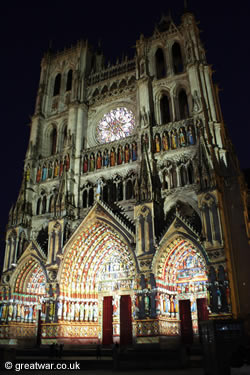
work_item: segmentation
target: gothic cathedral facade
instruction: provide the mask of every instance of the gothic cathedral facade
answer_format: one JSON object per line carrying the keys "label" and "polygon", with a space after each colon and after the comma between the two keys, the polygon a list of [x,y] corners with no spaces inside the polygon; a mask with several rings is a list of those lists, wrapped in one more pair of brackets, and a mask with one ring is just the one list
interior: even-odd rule
{"label": "gothic cathedral facade", "polygon": [[101,50],[94,51],[85,41],[78,42],[74,47],[57,53],[47,52],[42,60],[40,81],[25,162],[23,180],[17,201],[10,211],[6,234],[6,248],[0,287],[0,344],[7,344],[37,338],[44,344],[56,342],[89,344],[99,342],[106,344],[160,343],[170,337],[188,342],[199,334],[199,322],[207,319],[247,317],[250,312],[249,289],[249,223],[245,185],[224,124],[218,98],[218,91],[212,80],[212,71],[207,62],[193,13],[185,12],[178,26],[170,17],[162,17],[151,38],[141,37],[136,43],[136,53],[133,59],[124,58],[113,65],[105,64]]}

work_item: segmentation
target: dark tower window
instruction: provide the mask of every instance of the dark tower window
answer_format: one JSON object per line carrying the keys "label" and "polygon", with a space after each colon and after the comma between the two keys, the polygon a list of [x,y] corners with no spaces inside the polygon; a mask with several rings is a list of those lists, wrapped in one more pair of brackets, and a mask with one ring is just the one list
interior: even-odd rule
{"label": "dark tower window", "polygon": [[60,91],[61,81],[61,74],[57,74],[56,79],[55,77],[54,89],[53,96],[59,95]]}
{"label": "dark tower window", "polygon": [[118,189],[117,194],[118,192],[117,200],[119,201],[123,200],[123,183],[121,182],[120,181],[118,185]]}
{"label": "dark tower window", "polygon": [[65,147],[67,142],[67,126],[64,127],[63,136],[63,147]]}
{"label": "dark tower window", "polygon": [[169,99],[168,99],[167,95],[165,95],[161,98],[160,103],[161,120],[161,124],[165,124],[171,122],[170,109],[169,103]]}
{"label": "dark tower window", "polygon": [[104,185],[103,188],[103,201],[108,203],[108,185]]}
{"label": "dark tower window", "polygon": [[180,46],[178,43],[174,43],[174,44],[172,47],[172,51],[173,65],[173,69],[175,74],[182,73],[183,71],[183,64],[181,52]]}
{"label": "dark tower window", "polygon": [[88,198],[87,194],[87,190],[84,190],[83,195],[83,205],[82,203],[83,208],[86,208],[87,206],[87,198]]}
{"label": "dark tower window", "polygon": [[189,111],[187,97],[185,90],[181,90],[178,96],[179,106],[180,120],[183,119],[188,118],[189,116]]}
{"label": "dark tower window", "polygon": [[66,90],[66,91],[70,91],[72,88],[72,70],[69,70],[67,77]]}
{"label": "dark tower window", "polygon": [[165,61],[163,52],[161,48],[159,48],[156,53],[155,55],[156,71],[156,78],[159,79],[160,79],[166,76],[166,72]]}
{"label": "dark tower window", "polygon": [[94,202],[94,191],[92,187],[89,191],[88,204],[90,206],[92,206]]}
{"label": "dark tower window", "polygon": [[132,198],[133,194],[133,186],[131,180],[128,180],[127,184],[126,185],[126,198],[127,200]]}
{"label": "dark tower window", "polygon": [[57,138],[57,131],[55,127],[54,127],[51,133],[51,155],[55,155],[56,154]]}
{"label": "dark tower window", "polygon": [[37,207],[36,214],[39,215],[40,213],[41,199],[40,197],[37,202]]}
{"label": "dark tower window", "polygon": [[45,214],[46,212],[47,201],[46,196],[44,196],[42,202],[42,214]]}
{"label": "dark tower window", "polygon": [[52,213],[53,213],[54,210],[55,200],[54,196],[51,196],[49,204],[49,212]]}

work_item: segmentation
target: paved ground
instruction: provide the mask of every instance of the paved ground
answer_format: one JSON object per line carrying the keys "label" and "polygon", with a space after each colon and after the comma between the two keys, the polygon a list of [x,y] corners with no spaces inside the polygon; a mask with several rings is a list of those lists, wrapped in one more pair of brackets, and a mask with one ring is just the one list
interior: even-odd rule
{"label": "paved ground", "polygon": [[[9,361],[4,364],[10,368],[0,372],[0,373],[6,375],[20,374],[29,375],[47,375],[51,374],[60,375],[78,374],[76,375],[152,375],[205,375],[203,368],[172,369],[142,369],[144,370],[125,369],[115,370],[111,368],[109,369],[103,369],[101,368],[94,370],[87,368],[84,369],[84,361],[81,361],[81,368],[79,371],[76,366],[75,370],[72,367],[80,361],[71,357],[68,361],[65,357],[58,361],[51,361],[49,358],[46,363],[48,364],[54,362],[54,366],[59,363],[63,363],[69,367],[71,366],[72,370],[54,370],[44,369],[43,371],[36,369],[31,370],[20,368],[20,364],[12,364],[12,369]],[[231,368],[231,375],[250,375],[250,366],[245,365],[240,368]],[[20,359],[20,362],[33,364],[34,366],[36,360],[31,360],[25,361]],[[103,363],[104,367],[106,362],[100,361],[99,366]],[[106,359],[107,362],[111,359]],[[41,364],[41,361],[37,362]],[[208,374],[211,375],[216,375],[214,374]],[[225,375],[223,374],[217,374],[220,375]]]}
{"label": "paved ground", "polygon": [[[4,375],[10,374],[9,375],[17,374],[34,375],[48,375],[52,374],[59,375],[67,375],[71,374],[86,375],[205,375],[204,370],[202,369],[197,369],[175,370],[167,370],[161,369],[163,370],[136,370],[138,371],[132,370],[125,371],[105,370],[94,370],[72,371],[49,371],[51,370],[44,371],[34,370],[31,372],[26,370],[18,372],[6,371],[0,373]],[[250,375],[250,366],[244,366],[239,369],[231,369],[231,375]]]}
{"label": "paved ground", "polygon": [[[203,360],[201,355],[191,355],[188,362],[184,362],[192,367],[181,369],[181,365],[180,358],[174,361],[175,366],[169,366],[171,362],[172,356],[156,358],[154,357],[155,353],[147,352],[134,352],[135,355],[129,359],[121,356],[120,370],[114,370],[114,363],[111,350],[103,350],[101,359],[96,360],[96,351],[86,350],[82,352],[78,353],[74,351],[65,350],[62,354],[62,358],[58,357],[58,352],[55,357],[48,349],[37,349],[27,351],[20,349],[13,351],[2,352],[0,348],[1,366],[0,375],[10,375],[14,374],[31,375],[67,375],[71,374],[82,375],[158,375],[206,375],[202,367]],[[231,375],[250,375],[250,365],[245,365],[240,368],[231,368]],[[64,365],[65,370],[60,370],[55,367]],[[211,373],[208,375],[230,375],[228,374],[215,374]],[[171,368],[163,368],[167,365]],[[180,367],[176,370],[174,367]],[[48,366],[52,366],[49,370]],[[145,369],[142,369],[144,365]]]}

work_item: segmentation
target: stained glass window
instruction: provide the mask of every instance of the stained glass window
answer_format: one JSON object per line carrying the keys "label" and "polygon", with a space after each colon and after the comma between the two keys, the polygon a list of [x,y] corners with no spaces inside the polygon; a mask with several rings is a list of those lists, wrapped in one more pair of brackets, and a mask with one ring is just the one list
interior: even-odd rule
{"label": "stained glass window", "polygon": [[118,140],[126,137],[132,134],[135,127],[135,117],[132,111],[127,109],[126,107],[118,107],[105,114],[99,122],[97,126],[97,140],[101,143],[106,143]]}

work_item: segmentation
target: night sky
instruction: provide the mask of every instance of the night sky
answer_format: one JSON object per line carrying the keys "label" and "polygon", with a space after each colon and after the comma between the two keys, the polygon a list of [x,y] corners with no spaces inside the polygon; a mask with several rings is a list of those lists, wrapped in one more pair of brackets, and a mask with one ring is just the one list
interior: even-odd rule
{"label": "night sky", "polygon": [[[152,35],[155,26],[163,13],[167,14],[170,9],[174,20],[178,25],[183,8],[183,0],[145,1],[83,1],[75,2],[51,0],[49,5],[40,1],[34,1],[32,5],[15,6],[11,1],[6,5],[1,5],[1,20],[0,24],[1,40],[1,91],[1,149],[1,214],[0,219],[1,255],[4,251],[5,228],[10,207],[16,201],[22,178],[23,164],[28,143],[30,118],[33,114],[40,73],[40,62],[49,45],[50,40],[55,51],[75,44],[77,40],[86,39],[95,46],[101,41],[106,60],[114,61],[123,54],[133,57],[135,44],[141,33],[147,36]],[[189,0],[189,7],[194,13],[202,31],[201,37],[206,49],[208,63],[213,65],[214,81],[218,83],[221,89],[220,96],[222,112],[242,168],[250,168],[249,143],[250,133],[249,115],[250,102],[249,93],[250,82],[249,78],[250,36],[249,27],[250,1],[246,0],[231,2],[224,0]]]}

